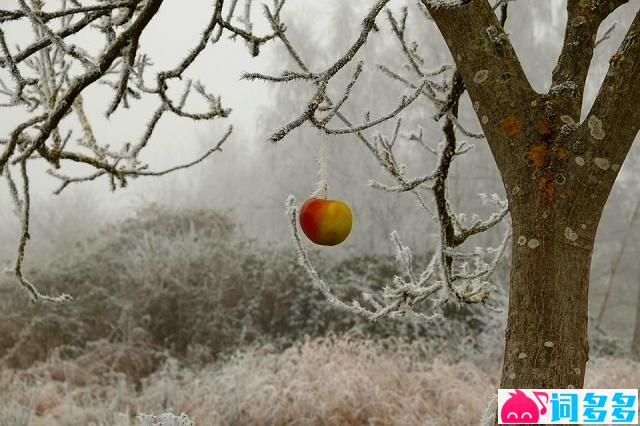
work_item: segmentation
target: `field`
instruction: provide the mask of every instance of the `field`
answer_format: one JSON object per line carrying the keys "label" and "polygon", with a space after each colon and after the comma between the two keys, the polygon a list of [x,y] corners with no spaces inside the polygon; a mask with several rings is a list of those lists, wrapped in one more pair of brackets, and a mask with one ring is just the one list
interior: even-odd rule
{"label": "field", "polygon": [[[143,380],[138,391],[123,373],[108,372],[89,355],[72,362],[53,357],[25,371],[5,372],[0,381],[0,391],[4,396],[0,408],[0,424],[9,426],[34,425],[137,425],[133,418],[136,413],[185,413],[198,425],[477,425],[497,383],[498,365],[479,365],[463,361],[455,362],[442,356],[426,358],[427,349],[417,344],[395,339],[374,342],[356,337],[330,338],[307,340],[278,353],[266,345],[239,352],[223,361],[198,368],[183,367],[176,359],[169,359],[155,372]],[[605,357],[590,361],[586,386],[596,388],[637,386],[640,381],[640,365],[627,360]]]}
{"label": "field", "polygon": [[[13,281],[6,279],[0,314],[0,426],[135,425],[137,414],[185,413],[198,425],[477,425],[498,384],[505,314],[484,308],[451,309],[434,322],[386,321],[373,324],[331,309],[310,287],[292,251],[262,247],[247,239],[227,217],[211,211],[178,211],[154,208],[141,211],[136,217],[106,229],[100,237],[79,246],[62,261],[53,258],[45,270],[31,269],[32,278],[49,291],[73,293],[76,301],[64,306],[33,305]],[[354,289],[381,286],[396,273],[394,258],[371,256],[338,260],[318,258],[319,266],[337,293],[347,298]],[[588,387],[636,387],[640,380],[640,365],[629,360],[624,343],[592,332],[592,358],[587,374]],[[496,303],[504,303],[504,295],[496,288]]]}

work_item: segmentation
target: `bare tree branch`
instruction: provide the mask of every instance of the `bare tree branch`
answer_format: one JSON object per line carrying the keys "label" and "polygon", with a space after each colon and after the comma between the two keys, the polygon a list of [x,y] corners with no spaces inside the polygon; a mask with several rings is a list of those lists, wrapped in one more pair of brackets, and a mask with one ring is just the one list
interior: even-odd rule
{"label": "bare tree branch", "polygon": [[[334,103],[326,93],[326,88],[331,78],[327,73],[312,73],[286,36],[279,37],[294,60],[305,74],[289,71],[276,78],[255,74],[245,77],[275,82],[285,82],[295,80],[312,80],[316,85],[316,90],[301,116],[281,129],[272,137],[272,141],[280,140],[290,131],[308,121],[327,135],[345,133],[354,134],[369,150],[389,175],[397,182],[391,186],[372,181],[370,186],[387,191],[414,193],[423,207],[431,213],[419,190],[430,185],[427,189],[432,192],[437,212],[436,218],[440,228],[440,243],[425,270],[421,274],[416,273],[411,252],[394,231],[391,235],[404,275],[395,277],[380,297],[363,293],[361,301],[355,299],[350,305],[339,299],[319,276],[313,265],[298,233],[296,219],[297,211],[292,197],[286,202],[294,240],[300,256],[300,262],[307,271],[312,283],[335,308],[353,312],[373,321],[383,317],[401,317],[409,315],[428,320],[438,315],[438,307],[449,301],[468,303],[485,303],[488,297],[490,286],[489,279],[510,240],[510,232],[506,234],[500,246],[482,253],[465,253],[454,250],[470,237],[492,228],[503,220],[507,213],[506,202],[498,201],[500,210],[484,221],[477,219],[469,226],[462,224],[451,210],[446,193],[446,185],[451,165],[455,157],[469,151],[468,146],[457,143],[456,129],[467,135],[483,137],[466,131],[457,120],[459,100],[465,89],[461,74],[455,69],[450,81],[442,86],[448,88],[447,97],[443,99],[436,98],[433,87],[438,87],[429,78],[450,69],[448,65],[431,72],[424,72],[418,54],[407,47],[404,37],[407,10],[398,21],[391,13],[387,13],[393,32],[403,46],[403,52],[414,65],[411,69],[422,82],[416,85],[383,66],[378,67],[386,74],[414,90],[413,94],[391,113],[375,120],[369,120],[361,125],[354,125],[340,109],[350,95],[363,66],[360,62],[338,103]],[[394,147],[400,134],[401,120],[397,120],[393,134],[388,138],[378,134],[372,143],[363,132],[397,116],[410,103],[418,99],[422,93],[438,107],[436,121],[445,116],[443,128],[445,141],[439,156],[438,165],[434,171],[415,178],[406,178],[404,169],[395,158]],[[434,309],[433,316],[417,311],[420,305],[430,299]],[[326,126],[334,116],[345,124],[345,129],[331,129]],[[345,64],[340,60],[328,70],[341,69]],[[331,111],[324,119],[315,117],[319,111]],[[493,256],[490,262],[480,261],[490,252]],[[344,57],[353,57],[352,47]],[[421,133],[414,138],[423,144]],[[368,18],[380,12],[374,8]],[[270,20],[275,29],[280,22]],[[472,258],[474,263],[472,268],[467,264]],[[368,33],[364,29],[359,39]]]}
{"label": "bare tree branch", "polygon": [[[604,159],[610,166],[605,169],[612,167],[616,172],[624,160],[640,128],[640,111],[636,106],[636,102],[640,97],[640,80],[636,78],[640,73],[640,13],[638,11],[617,52],[611,57],[608,71],[593,105],[585,121],[577,133],[582,136],[583,140],[590,141],[593,159],[602,159],[599,164],[604,167]],[[604,144],[599,142],[606,137],[613,142]],[[607,180],[614,179],[617,173],[609,174]],[[596,170],[602,169],[596,166]]]}
{"label": "bare tree branch", "polygon": [[34,301],[43,301],[55,303],[63,303],[71,299],[70,295],[64,294],[53,297],[40,293],[34,285],[25,278],[22,270],[27,242],[30,237],[29,233],[30,215],[30,204],[29,177],[27,171],[27,164],[26,160],[20,163],[23,188],[22,210],[21,219],[22,226],[20,242],[19,242],[15,267],[15,274],[19,281],[30,293]]}
{"label": "bare tree branch", "polygon": [[[51,20],[72,15],[80,14],[99,11],[102,12],[108,12],[114,9],[125,7],[135,7],[141,0],[124,0],[122,1],[111,1],[107,3],[80,7],[68,8],[54,12],[48,12],[37,10],[32,12],[33,15],[43,23],[45,23]],[[22,19],[29,16],[28,12],[23,9],[14,11],[4,10],[0,10],[0,23],[3,22]]]}
{"label": "bare tree branch", "polygon": [[560,98],[566,102],[566,113],[575,119],[579,119],[585,83],[596,43],[596,35],[602,21],[619,6],[627,2],[627,0],[618,0],[611,2],[598,2],[595,6],[589,2],[578,0],[567,0],[567,10],[568,14],[564,44],[552,77],[552,87],[570,81],[576,85],[575,95],[571,97],[565,97]]}
{"label": "bare tree branch", "polygon": [[[155,74],[155,88],[146,84],[145,71],[152,63],[145,53],[140,53],[138,40],[160,8],[163,0],[116,0],[85,6],[76,1],[61,0],[59,11],[40,11],[41,3],[19,0],[20,9],[15,11],[0,10],[0,23],[27,18],[37,41],[24,48],[17,47],[14,55],[10,50],[6,33],[0,28],[0,67],[6,68],[16,82],[15,87],[9,87],[0,80],[0,96],[9,96],[10,102],[3,106],[13,106],[19,101],[28,107],[26,113],[32,115],[10,131],[8,140],[0,140],[0,178],[6,179],[10,195],[22,221],[22,230],[15,269],[16,277],[35,300],[58,302],[68,300],[68,296],[50,297],[41,293],[23,275],[23,264],[28,238],[30,207],[28,165],[33,160],[46,160],[53,168],[47,172],[61,183],[54,193],[58,194],[72,183],[88,182],[106,176],[113,190],[127,185],[128,180],[143,176],[160,176],[195,166],[219,151],[231,135],[232,127],[212,146],[194,160],[155,171],[140,160],[140,153],[148,146],[160,120],[168,113],[192,120],[207,120],[227,117],[231,110],[222,107],[221,99],[209,93],[201,83],[187,79],[182,95],[175,101],[167,95],[167,82],[171,79],[182,79],[188,68],[201,54],[212,40],[212,47],[224,32],[242,39],[252,47],[252,53],[257,54],[258,47],[284,33],[284,27],[263,36],[254,34],[246,11],[244,29],[232,24],[237,1],[233,0],[223,18],[224,0],[215,0],[212,16],[196,45],[175,68]],[[83,91],[95,83],[114,89],[113,97],[106,110],[107,116],[114,114],[120,107],[128,108],[131,101],[151,96],[157,97],[159,103],[138,141],[124,143],[113,149],[110,143],[102,143],[84,106]],[[88,30],[90,25],[100,30],[105,36],[105,45],[94,58],[69,42],[69,37]],[[194,92],[203,98],[210,108],[204,112],[188,112],[186,108],[189,95]],[[82,163],[94,170],[82,176],[69,176],[63,169],[68,163]],[[22,197],[10,172],[15,165],[23,170]],[[73,129],[60,129],[68,124],[80,125],[79,139],[69,144]],[[274,3],[272,18],[278,20],[284,1],[280,0]],[[73,60],[79,60],[85,67],[78,72]],[[56,23],[62,28],[56,32],[52,31]],[[69,123],[75,115],[76,123]]]}
{"label": "bare tree branch", "polygon": [[[529,112],[531,102],[537,100],[537,95],[530,85],[506,33],[487,0],[476,0],[455,8],[434,8],[428,1],[422,0],[423,4],[438,27],[453,56],[459,72],[472,100],[478,102],[476,111],[481,119],[484,133],[490,132],[488,142],[502,173],[509,173],[509,165],[522,163],[520,158],[522,154],[511,147],[506,141],[500,127],[495,125],[510,117],[520,120]],[[491,103],[479,103],[480,99],[491,99]],[[520,99],[515,106],[512,99]]]}

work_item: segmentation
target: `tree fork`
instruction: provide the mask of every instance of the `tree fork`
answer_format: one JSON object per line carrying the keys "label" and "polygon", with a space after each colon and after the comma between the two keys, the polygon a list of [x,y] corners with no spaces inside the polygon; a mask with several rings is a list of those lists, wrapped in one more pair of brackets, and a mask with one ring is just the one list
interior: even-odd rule
{"label": "tree fork", "polygon": [[[574,40],[593,39],[601,21],[624,1],[604,2],[594,8],[583,3],[570,0],[568,4],[568,24],[563,51],[553,76],[554,85],[547,94],[538,94],[531,88],[508,37],[487,0],[475,0],[456,8],[433,8],[427,0],[422,0],[440,30],[462,77],[501,175],[508,196],[513,226],[513,257],[510,298],[501,388],[582,388],[588,355],[587,333],[589,274],[595,236],[602,212],[619,170],[640,126],[640,113],[630,100],[640,96],[640,84],[630,78],[640,72],[640,15],[636,17],[618,51],[612,58],[609,71],[592,109],[581,125],[579,111],[594,42],[582,46],[584,55],[573,55]],[[630,101],[621,102],[616,93]]]}

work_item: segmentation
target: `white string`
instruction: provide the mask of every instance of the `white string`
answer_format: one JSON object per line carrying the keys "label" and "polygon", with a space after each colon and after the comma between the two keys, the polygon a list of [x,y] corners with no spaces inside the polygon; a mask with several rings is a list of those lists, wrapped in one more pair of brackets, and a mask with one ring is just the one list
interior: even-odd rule
{"label": "white string", "polygon": [[314,191],[311,195],[311,197],[328,199],[328,137],[324,132],[320,132],[320,145],[316,161],[318,168],[318,175],[319,179],[317,183]]}

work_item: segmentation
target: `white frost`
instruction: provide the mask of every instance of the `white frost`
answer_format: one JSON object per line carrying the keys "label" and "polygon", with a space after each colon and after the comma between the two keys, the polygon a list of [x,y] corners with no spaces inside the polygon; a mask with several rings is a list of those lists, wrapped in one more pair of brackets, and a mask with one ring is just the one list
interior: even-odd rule
{"label": "white frost", "polygon": [[497,394],[493,394],[488,403],[484,411],[480,420],[480,426],[492,426],[495,424],[497,413],[497,404],[498,406]]}
{"label": "white frost", "polygon": [[462,6],[465,2],[462,0],[427,0],[427,2],[431,7],[438,8],[451,8],[459,6]]}

